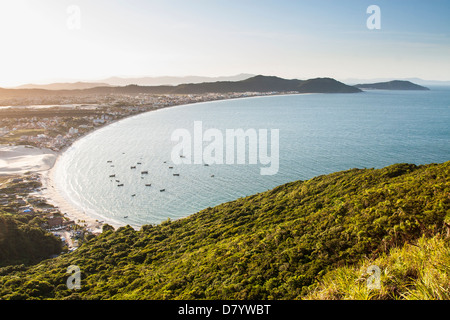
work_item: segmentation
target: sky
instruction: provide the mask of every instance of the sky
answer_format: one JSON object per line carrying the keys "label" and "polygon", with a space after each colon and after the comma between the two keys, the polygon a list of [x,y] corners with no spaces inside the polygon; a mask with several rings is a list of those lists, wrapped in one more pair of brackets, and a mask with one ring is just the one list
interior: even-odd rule
{"label": "sky", "polygon": [[[0,0],[0,86],[6,87],[29,83],[47,83],[61,81],[95,81],[114,76],[130,77],[145,76],[229,76],[243,73],[272,75],[288,78],[306,79],[317,77],[332,77],[337,79],[358,78],[401,78],[416,77],[429,80],[450,80],[450,0],[368,0],[126,0]],[[366,10],[371,5],[378,5],[380,29],[369,29],[366,22],[373,15]]]}

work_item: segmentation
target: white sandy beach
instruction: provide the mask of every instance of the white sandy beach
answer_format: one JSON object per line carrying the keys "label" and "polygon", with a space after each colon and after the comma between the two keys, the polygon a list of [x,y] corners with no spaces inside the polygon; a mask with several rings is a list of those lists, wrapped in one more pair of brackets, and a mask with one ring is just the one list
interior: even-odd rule
{"label": "white sandy beach", "polygon": [[96,219],[89,216],[82,211],[77,208],[68,201],[64,197],[58,189],[55,183],[54,178],[54,171],[52,167],[50,169],[41,173],[41,180],[43,188],[42,194],[47,200],[47,202],[53,205],[59,209],[66,217],[73,221],[77,224],[86,226],[91,232],[98,233],[102,231],[102,223],[98,222]]}
{"label": "white sandy beach", "polygon": [[106,223],[112,226],[116,229],[122,226],[111,221],[98,222],[99,220],[87,214],[81,209],[77,207],[64,197],[63,193],[58,188],[55,179],[55,165],[63,151],[57,155],[58,156],[52,167],[48,170],[41,172],[41,180],[43,188],[42,195],[46,198],[48,202],[56,207],[68,218],[78,224],[86,226],[92,232],[97,233],[101,233],[103,224]]}
{"label": "white sandy beach", "polygon": [[16,146],[0,145],[0,175],[21,175],[27,172],[31,172],[36,173],[46,171],[53,167],[57,157],[57,153],[49,149],[43,149],[27,146]]}
{"label": "white sandy beach", "polygon": [[[47,200],[51,204],[58,208],[66,217],[78,224],[84,225],[93,232],[97,233],[102,231],[102,224],[92,217],[77,208],[67,200],[63,196],[56,186],[54,179],[54,167],[60,154],[49,149],[43,149],[27,146],[14,146],[0,145],[0,175],[22,175],[28,172],[40,174],[43,187],[42,194]],[[116,228],[121,226],[107,222]]]}

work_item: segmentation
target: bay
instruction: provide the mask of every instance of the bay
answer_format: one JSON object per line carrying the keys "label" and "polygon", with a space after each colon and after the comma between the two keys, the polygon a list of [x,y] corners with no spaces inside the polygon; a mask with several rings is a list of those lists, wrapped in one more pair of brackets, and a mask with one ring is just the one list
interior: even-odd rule
{"label": "bay", "polygon": [[[88,214],[103,220],[136,227],[146,224],[159,223],[165,220],[183,218],[202,209],[245,196],[265,191],[291,181],[309,179],[319,175],[354,168],[379,168],[396,163],[408,163],[423,164],[448,161],[450,157],[450,87],[432,87],[430,91],[367,91],[355,94],[322,94],[280,95],[208,102],[167,108],[124,119],[94,132],[76,142],[62,155],[55,168],[57,186],[68,200]],[[177,142],[171,141],[171,134],[177,129],[187,129],[193,134],[194,121],[202,121],[203,130],[214,128],[224,133],[228,129],[279,129],[279,169],[276,175],[264,176],[260,174],[261,164],[215,164],[207,166],[200,164],[172,165],[171,153]]]}

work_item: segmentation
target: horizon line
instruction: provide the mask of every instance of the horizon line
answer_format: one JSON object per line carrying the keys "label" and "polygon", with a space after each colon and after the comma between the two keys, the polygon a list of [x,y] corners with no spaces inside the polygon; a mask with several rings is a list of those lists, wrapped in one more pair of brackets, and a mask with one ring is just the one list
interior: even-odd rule
{"label": "horizon line", "polygon": [[[105,82],[110,79],[116,79],[124,81],[133,79],[134,80],[144,80],[147,78],[156,80],[160,78],[172,78],[181,80],[185,78],[203,78],[207,79],[224,78],[232,78],[245,75],[249,77],[247,78],[239,80],[227,80],[230,81],[240,81],[251,78],[256,76],[277,77],[290,80],[306,80],[318,78],[331,78],[341,82],[358,80],[365,81],[375,81],[379,82],[382,81],[405,80],[409,81],[416,80],[430,82],[437,82],[450,83],[450,79],[448,80],[425,79],[418,77],[379,77],[371,78],[349,77],[344,78],[340,77],[323,76],[323,75],[305,78],[295,77],[295,78],[276,75],[252,74],[244,72],[232,75],[207,76],[199,75],[183,75],[179,76],[173,75],[151,76],[152,75],[140,76],[110,76],[100,79],[64,79],[44,80],[44,82],[37,81],[5,86],[0,86],[3,89],[27,89],[25,88],[19,88],[25,86],[48,86],[62,84],[83,84],[87,83],[91,84],[105,84],[109,86],[118,87],[132,85],[135,83],[131,83],[124,85],[113,85]],[[177,84],[154,84],[152,85],[138,85],[141,86],[179,85]],[[217,80],[217,82],[223,81],[225,80]],[[200,84],[207,81],[199,82]],[[178,83],[182,85],[186,83]]]}

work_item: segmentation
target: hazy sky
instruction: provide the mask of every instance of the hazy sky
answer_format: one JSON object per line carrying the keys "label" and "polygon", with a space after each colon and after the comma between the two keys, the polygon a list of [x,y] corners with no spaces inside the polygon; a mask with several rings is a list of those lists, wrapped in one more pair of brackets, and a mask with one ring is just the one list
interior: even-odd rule
{"label": "hazy sky", "polygon": [[[344,0],[340,1],[310,0],[140,0],[0,0],[0,86],[67,80],[96,80],[112,76],[156,76],[165,75],[182,76],[187,75],[222,76],[243,73],[260,74],[302,79],[325,76],[341,79],[351,78],[416,77],[433,80],[450,80],[450,0],[409,1],[397,0]],[[366,11],[368,6],[375,4],[381,8],[381,30],[369,30],[365,23],[370,15]]]}

